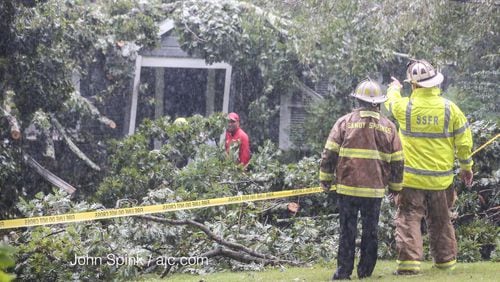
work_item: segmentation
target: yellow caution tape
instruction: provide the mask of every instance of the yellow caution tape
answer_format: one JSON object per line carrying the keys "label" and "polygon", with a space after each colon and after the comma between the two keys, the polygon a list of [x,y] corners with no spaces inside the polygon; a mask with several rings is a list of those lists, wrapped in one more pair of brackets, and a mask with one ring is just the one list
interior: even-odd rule
{"label": "yellow caution tape", "polygon": [[[318,193],[324,190],[320,187],[313,187],[311,188],[305,188],[290,190],[235,196],[202,200],[189,201],[169,203],[156,205],[142,206],[126,208],[109,209],[86,212],[63,214],[59,215],[0,220],[0,230],[5,229],[45,225],[87,221],[140,215],[183,210],[225,205],[256,201],[273,199]],[[500,134],[498,134],[474,151],[471,156],[477,153],[498,138]]]}
{"label": "yellow caution tape", "polygon": [[483,149],[494,141],[499,137],[500,137],[500,133],[498,134],[489,140],[477,149],[471,154],[471,156],[475,155],[475,154]]}
{"label": "yellow caution tape", "polygon": [[[305,188],[290,190],[262,193],[201,200],[178,202],[155,205],[133,207],[127,208],[107,209],[88,212],[73,213],[49,216],[45,216],[4,220],[0,220],[0,230],[5,229],[45,225],[66,223],[88,221],[113,218],[157,213],[208,207],[256,201],[273,199],[318,193],[324,190],[320,187],[313,187],[311,188]],[[474,151],[471,156],[477,153],[498,138],[500,134],[498,134]]]}
{"label": "yellow caution tape", "polygon": [[121,217],[141,215],[182,210],[202,208],[213,206],[217,206],[240,203],[281,198],[317,193],[323,191],[321,187],[314,187],[310,188],[305,188],[290,190],[235,196],[202,200],[178,202],[155,205],[133,207],[127,208],[107,209],[88,212],[71,213],[58,215],[23,218],[4,220],[0,220],[0,229],[4,229],[24,227],[66,223],[88,221]]}

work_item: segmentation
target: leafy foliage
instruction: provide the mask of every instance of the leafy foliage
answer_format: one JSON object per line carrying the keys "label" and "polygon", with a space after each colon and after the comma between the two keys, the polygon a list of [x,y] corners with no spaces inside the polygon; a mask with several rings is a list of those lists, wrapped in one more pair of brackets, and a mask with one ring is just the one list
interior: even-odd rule
{"label": "leafy foliage", "polygon": [[[90,263],[84,266],[79,264],[73,265],[75,261],[75,256],[102,257],[104,260],[108,254],[135,254],[135,249],[123,243],[123,237],[126,237],[119,225],[114,226],[105,221],[70,224],[63,226],[46,226],[33,228],[20,234],[15,235],[12,242],[17,245],[19,249],[16,272],[22,280],[49,280],[54,281],[111,279],[120,273],[127,273],[131,275],[136,271],[131,267],[117,268],[112,265],[105,267]],[[19,204],[19,209],[27,216],[45,214],[50,210],[51,214],[58,214],[70,212],[78,212],[102,208],[102,205],[92,205],[82,202],[76,204],[70,201],[65,193],[55,192],[48,195],[38,194],[36,198],[28,202],[22,200]],[[107,265],[105,259],[103,264]]]}
{"label": "leafy foliage", "polygon": [[[188,125],[172,125],[167,118],[144,123],[135,135],[120,141],[115,141],[110,173],[105,179],[95,199],[110,205],[147,205],[261,192],[283,189],[285,181],[287,186],[296,187],[316,180],[309,176],[317,174],[316,160],[305,160],[297,166],[282,167],[277,160],[277,150],[270,142],[255,151],[249,172],[244,172],[241,166],[227,158],[222,148],[204,144],[210,138],[217,138],[224,120],[220,114],[206,119],[199,117],[188,118]],[[133,218],[123,218],[89,223],[77,223],[66,226],[35,227],[21,234],[14,242],[20,249],[20,265],[18,275],[26,279],[73,279],[74,268],[67,265],[76,256],[106,257],[111,253],[133,256],[137,255],[145,260],[150,256],[166,255],[176,257],[202,254],[218,246],[201,231],[188,226],[165,227],[161,224]],[[195,219],[226,240],[237,242],[257,251],[271,254],[283,259],[313,261],[320,259],[331,259],[337,236],[338,226],[329,219],[320,220],[290,218],[291,214],[272,211],[273,206],[279,205],[281,201],[269,201],[174,212],[165,216],[171,219]],[[39,194],[35,200],[21,202],[19,208],[25,216],[63,213],[98,209],[103,207],[100,203],[92,204],[81,202],[77,204],[69,200],[65,195],[56,192],[48,195]],[[144,271],[149,267],[115,267],[104,263],[100,268],[89,264],[76,266],[79,279],[130,277]],[[261,265],[247,264],[221,257],[210,259],[209,265],[199,268],[186,267],[182,271],[210,271],[228,267],[236,269],[261,269]],[[154,137],[168,140],[159,150],[153,150],[148,146]],[[302,215],[314,214],[317,209],[315,205],[304,205]],[[190,156],[189,162],[180,164],[175,156]],[[283,227],[274,224],[278,219],[291,221]],[[284,170],[291,176],[286,181],[282,179]],[[143,174],[148,175],[149,181],[141,181]],[[155,267],[156,272],[163,269]]]}
{"label": "leafy foliage", "polygon": [[[40,153],[40,142],[10,140],[6,119],[0,119],[0,186],[2,219],[11,216],[19,195],[26,199],[18,203],[19,214],[30,216],[93,210],[105,207],[155,204],[313,186],[317,186],[318,154],[334,121],[352,107],[347,97],[357,82],[367,76],[386,83],[391,75],[404,77],[404,64],[408,58],[427,58],[447,72],[447,93],[470,117],[474,130],[475,144],[481,144],[499,132],[494,123],[483,119],[496,119],[498,94],[497,5],[491,0],[478,4],[459,1],[314,1],[134,1],[130,0],[86,1],[82,0],[22,1],[7,0],[0,3],[0,102],[9,106],[23,129],[33,122],[40,131],[53,129],[47,117],[55,116],[81,145],[87,144],[88,153],[105,171],[98,173],[85,169],[61,146],[55,145],[57,160],[43,162],[83,191],[75,201],[45,184],[22,163],[23,152]],[[233,65],[233,86],[234,110],[240,113],[244,127],[252,139],[252,160],[247,172],[234,163],[217,143],[225,122],[220,115],[204,119],[198,116],[188,118],[188,125],[174,125],[168,117],[155,121],[146,121],[134,136],[105,143],[108,137],[117,137],[123,126],[120,121],[115,132],[96,127],[97,114],[82,102],[71,83],[72,74],[76,71],[85,83],[80,92],[108,116],[121,119],[132,76],[133,61],[139,48],[156,46],[157,22],[173,17],[183,49],[211,63],[225,61]],[[22,280],[120,280],[148,272],[161,272],[160,268],[102,265],[98,267],[90,265],[69,266],[68,261],[79,255],[102,257],[112,254],[146,257],[199,255],[220,246],[198,229],[186,225],[172,226],[136,218],[120,219],[31,228],[11,233],[9,239],[18,249],[16,272]],[[334,258],[338,240],[335,195],[316,194],[288,199],[301,205],[298,214],[282,208],[288,200],[257,202],[164,214],[166,219],[196,219],[222,238],[280,258],[305,262],[328,261]],[[499,191],[498,141],[475,155],[475,180],[473,190],[459,189],[457,229],[461,260],[498,259],[498,230]],[[280,96],[297,94],[297,81],[310,87],[322,80],[328,80],[328,93],[322,101],[307,108],[310,118],[304,123],[305,141],[309,155],[303,159],[290,159],[284,164],[283,155],[269,139],[276,138]],[[380,257],[394,257],[393,207],[384,199],[380,223]],[[187,272],[214,271],[220,269],[261,269],[262,265],[245,263],[218,256],[204,266],[181,268]],[[162,146],[154,149],[155,138]]]}
{"label": "leafy foliage", "polygon": [[[205,144],[208,139],[217,139],[224,123],[222,114],[207,118],[195,117],[187,118],[188,123],[183,125],[172,124],[168,118],[145,122],[133,136],[112,142],[110,169],[95,198],[96,203],[90,204],[84,201],[76,203],[59,192],[47,195],[39,194],[35,200],[20,202],[19,208],[25,216],[65,213],[101,209],[103,205],[120,207],[163,204],[173,202],[305,187],[317,186],[318,158],[308,157],[298,162],[284,165],[279,163],[280,151],[269,141],[255,151],[247,171],[227,157],[222,146]],[[94,279],[99,276],[108,279],[125,279],[151,271],[159,273],[165,268],[159,266],[145,265],[137,266],[107,264],[106,260],[98,267],[88,264],[69,268],[68,261],[73,261],[75,256],[106,257],[111,254],[138,257],[147,262],[149,257],[167,256],[172,257],[199,256],[220,246],[199,229],[186,225],[168,225],[135,217],[85,222],[61,226],[34,227],[16,236],[11,242],[19,248],[17,276],[28,279],[74,279],[73,273],[79,273],[79,279]],[[180,211],[165,214],[162,218],[175,220],[194,219],[225,240],[242,244],[256,251],[293,261],[310,262],[329,261],[335,258],[338,242],[338,226],[335,195],[323,193],[301,197]],[[498,228],[482,219],[457,228],[460,247],[459,260],[496,259],[496,246],[492,243],[498,235]],[[395,211],[388,200],[384,198],[379,225],[379,257],[392,259],[395,255],[393,218]],[[222,256],[210,258],[208,265],[174,267],[180,271],[202,273],[224,269],[255,270],[262,269],[263,264],[245,263]],[[457,204],[460,215],[471,214],[482,218],[475,193],[463,191]],[[289,201],[301,204],[298,213],[292,213],[283,208]],[[154,137],[164,142],[160,149],[152,149]],[[179,156],[188,156],[188,162],[179,161]],[[463,200],[466,195],[470,195],[470,200]]]}
{"label": "leafy foliage", "polygon": [[[172,124],[167,116],[154,122],[147,120],[141,125],[136,134],[121,140],[115,140],[109,148],[112,155],[110,159],[110,175],[105,178],[97,192],[96,198],[103,203],[113,204],[119,199],[125,196],[131,199],[139,200],[147,194],[149,190],[176,187],[182,190],[186,189],[183,178],[192,180],[188,189],[199,186],[200,192],[204,192],[204,187],[208,187],[213,180],[209,176],[225,162],[222,154],[220,159],[222,163],[217,165],[199,162],[204,167],[195,167],[196,175],[189,170],[190,166],[184,172],[179,169],[187,165],[189,161],[197,157],[197,153],[201,154],[200,158],[217,157],[207,143],[215,143],[223,130],[222,127],[225,121],[221,114],[213,116],[209,119],[204,119],[200,116],[195,116],[187,119],[188,124]],[[157,150],[152,147],[154,138],[163,144]],[[191,200],[200,195],[195,193],[190,196]],[[182,178],[176,181],[177,177]]]}
{"label": "leafy foliage", "polygon": [[[53,116],[61,122],[66,132],[93,159],[102,166],[106,149],[101,146],[103,135],[108,137],[117,134],[104,131],[96,126],[100,115],[95,106],[84,101],[73,86],[72,79],[76,73],[84,80],[96,76],[96,66],[100,66],[102,79],[87,88],[95,91],[85,94],[101,107],[101,102],[123,101],[132,69],[131,60],[135,54],[129,51],[134,46],[142,45],[149,46],[156,43],[156,26],[152,15],[145,10],[141,11],[141,5],[135,1],[109,1],[100,5],[78,1],[55,0],[51,1],[20,1],[6,0],[0,4],[2,10],[0,52],[0,106],[10,108],[11,113],[18,121],[22,132],[32,124],[37,141],[30,141],[24,134],[22,142],[8,140],[9,128],[3,118],[0,133],[2,139],[0,175],[4,176],[0,179],[2,199],[9,195],[13,202],[5,201],[1,209],[3,214],[14,214],[13,204],[20,195],[31,197],[39,191],[51,192],[51,186],[43,180],[31,169],[23,164],[23,153],[30,153],[44,166],[71,184],[77,184],[78,193],[82,198],[93,192],[102,174],[88,168],[63,145],[52,141],[55,129],[46,117]],[[47,154],[42,154],[45,146]],[[37,182],[36,188],[32,187]]]}
{"label": "leafy foliage", "polygon": [[460,261],[469,262],[478,261],[482,259],[490,259],[492,251],[499,248],[498,241],[500,234],[500,228],[487,220],[483,219],[484,220],[477,220],[459,227],[457,231],[458,235],[459,250],[460,250],[458,258]]}
{"label": "leafy foliage", "polygon": [[12,280],[16,277],[13,275],[11,275],[5,272],[9,267],[13,267],[15,265],[15,261],[13,255],[14,254],[16,250],[14,248],[7,245],[1,244],[0,247],[0,281],[5,281],[7,282]]}

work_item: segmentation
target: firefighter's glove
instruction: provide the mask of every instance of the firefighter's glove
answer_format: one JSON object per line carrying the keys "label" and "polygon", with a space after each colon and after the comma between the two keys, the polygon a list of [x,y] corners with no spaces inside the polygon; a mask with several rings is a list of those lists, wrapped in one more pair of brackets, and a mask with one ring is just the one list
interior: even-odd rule
{"label": "firefighter's glove", "polygon": [[389,194],[388,197],[390,201],[391,202],[395,204],[397,207],[398,205],[399,195],[399,191],[397,191],[389,190]]}
{"label": "firefighter's glove", "polygon": [[323,192],[328,193],[330,192],[331,186],[331,182],[325,181],[320,181],[321,188],[323,189]]}
{"label": "firefighter's glove", "polygon": [[400,90],[402,87],[402,85],[398,79],[392,76],[391,75],[391,80],[392,80],[390,84],[389,83],[389,88],[393,88],[397,90]]}
{"label": "firefighter's glove", "polygon": [[473,176],[473,172],[470,170],[462,170],[464,169],[460,170],[460,176],[461,180],[465,185],[466,187],[471,188],[472,184]]}

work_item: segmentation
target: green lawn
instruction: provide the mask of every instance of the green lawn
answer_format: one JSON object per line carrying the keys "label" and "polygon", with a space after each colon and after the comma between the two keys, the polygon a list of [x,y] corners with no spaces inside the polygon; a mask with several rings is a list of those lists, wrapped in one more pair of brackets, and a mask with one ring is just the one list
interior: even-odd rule
{"label": "green lawn", "polygon": [[[332,275],[334,270],[334,263],[326,266],[318,264],[310,267],[290,267],[281,269],[277,268],[270,268],[262,272],[221,272],[204,275],[176,274],[170,275],[163,280],[158,277],[150,277],[146,279],[142,279],[139,281],[175,281],[212,282],[273,281],[291,281],[295,282],[306,281],[330,281]],[[392,274],[395,269],[396,265],[395,261],[378,261],[372,277],[367,279],[363,279],[363,281],[423,281],[427,282],[434,281],[451,281],[455,282],[466,281],[500,281],[500,263],[488,262],[466,263],[459,263],[454,271],[444,271],[432,268],[432,262],[424,262],[422,266],[422,274],[414,276],[395,276]],[[350,277],[354,280],[358,280],[354,269],[354,274]]]}

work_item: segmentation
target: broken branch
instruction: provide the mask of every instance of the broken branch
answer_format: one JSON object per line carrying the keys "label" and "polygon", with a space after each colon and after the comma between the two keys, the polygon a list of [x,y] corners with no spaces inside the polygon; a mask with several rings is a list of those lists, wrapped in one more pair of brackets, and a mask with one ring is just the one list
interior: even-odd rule
{"label": "broken branch", "polygon": [[[266,265],[273,264],[281,264],[279,263],[294,265],[300,265],[300,262],[288,260],[283,260],[271,255],[262,254],[243,245],[225,240],[211,231],[208,227],[203,224],[193,220],[188,219],[182,220],[175,220],[148,215],[139,215],[135,217],[155,222],[174,225],[191,225],[203,231],[208,237],[221,245],[230,248],[228,249],[221,247],[218,248],[203,254],[202,256],[215,256],[220,255],[239,261],[247,263],[254,262]],[[171,269],[169,268],[164,271],[163,276]]]}
{"label": "broken branch", "polygon": [[72,194],[76,191],[76,188],[75,188],[60,178],[58,177],[48,170],[41,165],[29,155],[24,153],[23,157],[24,161],[40,175],[45,179],[55,186],[66,191],[67,193]]}
{"label": "broken branch", "polygon": [[19,125],[16,118],[10,114],[11,113],[2,107],[0,107],[0,110],[2,114],[2,116],[6,118],[9,124],[11,133],[11,137],[16,140],[20,139],[21,135],[21,133]]}
{"label": "broken branch", "polygon": [[64,128],[63,127],[58,121],[53,114],[52,116],[51,114],[51,119],[52,123],[60,133],[63,137],[64,140],[69,147],[72,152],[74,153],[89,166],[93,169],[97,171],[100,171],[100,167],[87,157],[74,143],[65,132]]}
{"label": "broken branch", "polygon": [[114,121],[103,115],[100,112],[95,105],[94,105],[86,98],[77,94],[78,93],[74,93],[73,95],[73,99],[80,102],[81,106],[83,104],[84,108],[89,111],[92,116],[96,117],[98,121],[112,129],[116,128],[116,124]]}

